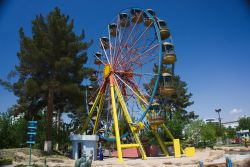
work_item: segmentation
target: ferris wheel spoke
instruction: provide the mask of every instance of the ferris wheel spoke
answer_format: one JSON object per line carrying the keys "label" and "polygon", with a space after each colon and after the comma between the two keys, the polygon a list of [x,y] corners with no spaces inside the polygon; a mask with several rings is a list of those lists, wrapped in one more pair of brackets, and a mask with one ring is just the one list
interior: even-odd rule
{"label": "ferris wheel spoke", "polygon": [[[158,56],[157,54],[152,54],[154,53],[156,48],[159,44],[157,44],[153,46],[142,53],[136,52],[138,51],[132,52],[138,56],[133,56],[135,57],[131,60],[127,60],[127,63],[125,64],[131,64],[133,60],[133,62],[135,62],[139,60],[140,59],[145,60],[150,57],[154,58]],[[152,50],[153,49],[155,50]]]}
{"label": "ferris wheel spoke", "polygon": [[[115,44],[113,50],[113,56],[114,54],[112,62],[114,62],[116,52],[117,48],[117,39],[119,39],[120,33],[120,29],[118,32],[118,29],[116,29],[116,31]],[[117,17],[117,21],[116,22],[117,28],[118,28],[119,17]]]}
{"label": "ferris wheel spoke", "polygon": [[[147,46],[146,41],[147,43],[147,39],[148,39],[150,34],[148,30],[141,38],[139,43],[139,40],[137,45],[136,46],[138,47],[133,47],[137,49],[136,50],[140,48],[140,46],[144,47],[142,46]],[[132,46],[134,41],[136,41],[139,37],[139,32],[137,32],[134,37],[131,43],[131,47]],[[145,29],[141,29],[140,32],[141,32]],[[148,46],[150,46],[149,44]]]}
{"label": "ferris wheel spoke", "polygon": [[[139,56],[135,56],[127,60],[128,61],[124,64],[122,65],[125,66],[129,64],[132,65],[134,63],[138,63],[136,62],[140,59],[146,59],[148,57],[155,57],[155,56],[151,56],[151,54],[151,52],[145,53],[147,52],[145,52],[141,54],[137,52],[131,52],[134,54]],[[140,60],[141,64],[143,64],[142,60],[141,62]]]}
{"label": "ferris wheel spoke", "polygon": [[[140,66],[136,65],[138,66],[134,65],[136,66],[132,66],[134,67],[130,69],[134,71],[135,71],[140,68],[142,67]],[[155,60],[155,58],[151,58],[153,59],[146,61],[148,62],[142,62],[143,65],[147,64]]]}
{"label": "ferris wheel spoke", "polygon": [[[140,47],[135,48],[137,49],[134,48],[134,50],[139,50],[144,48],[146,49],[142,51],[145,52],[146,52],[146,50],[150,49],[151,45],[157,40],[153,39],[155,40],[152,40],[148,46],[146,44],[147,40],[142,40],[144,44],[141,44],[144,46]],[[147,37],[149,34],[145,34],[143,39]],[[125,60],[124,58],[123,62]],[[133,39],[134,40],[137,38]],[[132,45],[131,43],[131,45],[130,48]],[[129,59],[131,58],[126,58]],[[125,47],[124,45],[123,47]],[[121,62],[120,64],[122,64]],[[129,48],[129,45],[128,46]],[[127,46],[126,47],[127,49]]]}
{"label": "ferris wheel spoke", "polygon": [[[133,76],[134,84],[137,90],[139,90],[139,86],[140,87],[139,85],[141,84],[141,81],[142,77],[139,77],[138,81],[139,79],[138,83],[137,81]],[[144,97],[144,99],[145,99],[145,98]]]}
{"label": "ferris wheel spoke", "polygon": [[[150,86],[148,86],[150,94],[153,92],[152,87],[151,89],[150,82],[148,85]],[[151,98],[153,96],[149,95],[149,94],[147,89],[145,88],[146,89],[145,94]],[[146,79],[145,78],[144,76],[143,78],[144,82],[147,83]]]}
{"label": "ferris wheel spoke", "polygon": [[[150,51],[152,51],[152,49],[155,49],[159,46],[159,43],[156,44],[143,51],[144,52],[140,54],[140,53],[136,51],[138,55],[139,54],[141,56],[142,56],[149,52]],[[153,50],[153,51],[154,51],[155,50]]]}
{"label": "ferris wheel spoke", "polygon": [[[131,109],[133,112],[134,113],[138,116],[137,118],[142,116],[142,112],[144,112],[144,109],[142,107],[143,104],[141,103],[141,99],[139,99],[135,96],[132,96],[132,100],[133,98],[132,103],[133,103]],[[129,104],[128,106],[130,106]]]}
{"label": "ferris wheel spoke", "polygon": [[[128,36],[126,41],[125,44],[126,45],[132,34],[135,28],[142,13],[142,11],[139,16],[136,21],[136,22],[133,27],[129,35]],[[122,49],[121,54],[122,54],[124,49]]]}
{"label": "ferris wheel spoke", "polygon": [[[148,26],[141,34],[139,37],[128,50],[124,55],[120,61],[117,63],[120,64],[123,59],[128,55],[128,53],[137,43],[147,31],[148,30],[150,26]],[[152,23],[151,22],[151,24],[152,24]]]}
{"label": "ferris wheel spoke", "polygon": [[[148,52],[146,51],[153,49],[150,47],[154,47],[156,44],[156,48],[159,44],[156,40],[156,38],[149,43],[151,44],[145,44],[141,47],[142,48],[138,47],[134,50],[140,51],[139,50],[143,48],[144,49],[146,49],[141,52],[146,53]],[[152,44],[157,43],[154,45]],[[144,42],[146,42],[145,40]]]}
{"label": "ferris wheel spoke", "polygon": [[116,77],[124,84],[138,97],[139,98],[147,105],[149,104],[145,101],[145,100],[141,98],[141,96],[136,93],[134,89],[133,91],[133,88],[132,88],[122,79],[117,75],[115,74]]}
{"label": "ferris wheel spoke", "polygon": [[111,48],[112,48],[110,34],[110,29],[108,25],[108,32],[109,36],[108,34],[109,38],[109,48],[110,62],[112,66],[112,58],[113,60],[112,56],[112,52]]}
{"label": "ferris wheel spoke", "polygon": [[[129,63],[135,62],[140,59],[144,59],[145,56],[149,56],[153,55],[150,53],[154,51],[150,51],[153,49],[159,45],[160,44],[157,44],[149,48],[142,53],[140,53],[136,50],[135,49],[131,49],[128,53],[126,57],[127,58],[122,60],[118,63],[121,64],[125,65],[124,64],[125,61],[126,63],[127,64],[131,64]],[[138,56],[135,56],[136,55]]]}
{"label": "ferris wheel spoke", "polygon": [[134,58],[136,59],[132,61],[132,60],[127,61],[130,63],[126,63],[122,66],[125,66],[125,64],[131,69],[129,70],[136,71],[134,70],[138,69],[144,65],[144,66],[149,63],[155,60],[156,60],[157,56],[153,56],[149,55],[147,57],[141,58]]}
{"label": "ferris wheel spoke", "polygon": [[131,74],[135,76],[141,76],[145,75],[152,76],[158,76],[158,74],[152,73],[146,73],[134,72],[130,72],[120,71],[116,71],[116,73],[122,73],[127,74]]}
{"label": "ferris wheel spoke", "polygon": [[[116,60],[120,57],[122,48],[121,45],[122,43],[124,45],[123,39],[124,41],[124,36],[128,36],[123,34],[125,34],[130,30],[131,33],[131,28],[122,28],[120,25],[120,19],[118,15],[119,21],[119,25],[118,23],[119,27],[119,31],[122,33],[119,33],[119,44],[117,48],[118,48],[117,51],[118,49],[116,56]],[[126,23],[127,25],[127,22]]]}

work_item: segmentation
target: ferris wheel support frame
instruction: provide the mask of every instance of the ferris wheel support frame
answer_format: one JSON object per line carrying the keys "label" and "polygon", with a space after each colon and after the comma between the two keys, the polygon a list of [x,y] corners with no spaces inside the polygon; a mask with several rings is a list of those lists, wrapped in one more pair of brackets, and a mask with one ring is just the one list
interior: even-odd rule
{"label": "ferris wheel support frame", "polygon": [[93,135],[97,134],[96,133],[99,122],[99,120],[103,106],[104,100],[104,93],[102,93],[100,99],[99,107],[98,108],[97,115],[93,130]]}
{"label": "ferris wheel support frame", "polygon": [[[143,125],[140,121],[139,123],[135,125],[132,121],[125,103],[118,85],[117,82],[114,77],[114,74],[111,73],[108,77],[110,82],[110,89],[112,105],[113,116],[115,132],[115,136],[117,148],[118,161],[123,163],[122,150],[122,149],[127,148],[139,148],[139,150],[143,160],[146,160],[147,158],[145,151],[139,137],[139,132],[143,127]],[[117,99],[121,106],[121,108],[125,117],[126,122],[127,122],[132,133],[136,143],[130,144],[121,144],[121,137],[119,131],[118,118],[116,106],[116,101],[115,94],[117,95],[118,99]],[[97,115],[94,126],[93,134],[96,134],[99,118],[101,114],[102,109],[104,100],[104,95],[106,87],[108,80],[106,79],[104,82],[102,87],[99,92],[89,113],[88,117],[87,117],[83,127],[83,131],[86,131],[86,127],[87,128],[91,118],[98,103],[99,103],[99,105]]]}

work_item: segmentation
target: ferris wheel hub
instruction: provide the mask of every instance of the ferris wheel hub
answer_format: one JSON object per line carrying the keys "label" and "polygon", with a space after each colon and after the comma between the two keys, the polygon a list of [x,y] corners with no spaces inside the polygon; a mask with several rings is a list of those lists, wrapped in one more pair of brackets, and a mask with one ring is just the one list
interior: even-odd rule
{"label": "ferris wheel hub", "polygon": [[111,69],[110,65],[109,64],[105,64],[103,72],[104,74],[105,79],[106,78],[110,75]]}

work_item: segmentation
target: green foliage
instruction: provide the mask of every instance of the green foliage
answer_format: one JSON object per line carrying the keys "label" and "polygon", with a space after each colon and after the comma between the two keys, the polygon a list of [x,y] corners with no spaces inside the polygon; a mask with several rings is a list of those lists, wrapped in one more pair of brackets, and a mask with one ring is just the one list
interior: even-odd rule
{"label": "green foliage", "polygon": [[26,140],[27,124],[26,120],[23,118],[22,117],[17,120],[19,121],[12,121],[11,115],[7,112],[5,113],[1,113],[0,118],[0,137],[1,135],[0,142],[0,149],[5,148],[22,147],[26,144]]}
{"label": "green foliage", "polygon": [[168,127],[172,134],[175,138],[179,138],[182,139],[183,137],[183,136],[182,132],[184,128],[187,123],[182,114],[178,112],[177,112],[173,114],[172,118],[167,121],[166,122],[167,127]]}
{"label": "green foliage", "polygon": [[236,137],[236,129],[231,127],[227,127],[229,128],[225,129],[226,135],[226,137],[231,139]]}
{"label": "green foliage", "polygon": [[70,136],[71,128],[71,124],[67,124],[67,123],[60,122],[60,126],[58,128],[58,126],[54,124],[53,127],[53,143],[58,143],[59,145],[59,150],[64,150],[64,148],[67,144],[67,146],[71,145]]}
{"label": "green foliage", "polygon": [[196,121],[192,121],[190,124],[186,125],[185,130],[184,128],[185,138],[185,142],[189,145],[194,146],[198,146],[198,145],[202,138],[201,137],[201,133],[202,127],[204,124],[205,123],[201,120],[194,120]]}
{"label": "green foliage", "polygon": [[10,165],[14,162],[11,162],[14,160],[10,159],[0,159],[0,163],[1,167],[3,165]]}
{"label": "green foliage", "polygon": [[[0,118],[0,149],[8,148],[12,148],[29,147],[26,143],[27,139],[27,122],[24,117],[20,117],[20,118],[14,121],[12,121],[13,116],[12,118],[10,114],[11,113],[5,112],[7,113],[1,113]],[[70,130],[71,124],[61,123],[60,128],[57,128],[55,124],[53,124],[53,139],[54,143],[58,143],[60,147],[59,149],[63,150],[64,145],[70,145],[69,134],[70,136]],[[45,119],[38,120],[37,133],[35,138],[36,142],[33,148],[43,149],[43,146],[45,138],[45,133],[46,123]]]}
{"label": "green foliage", "polygon": [[[119,131],[120,135],[122,135],[129,131],[130,131],[129,125],[128,124],[125,118],[121,118],[123,119],[119,120]],[[116,134],[114,133],[113,133],[114,135]]]}
{"label": "green foliage", "polygon": [[77,109],[82,106],[83,92],[83,88],[80,84],[85,76],[83,65],[87,60],[87,54],[86,50],[90,44],[82,41],[84,38],[84,33],[77,35],[73,32],[74,22],[67,16],[61,13],[59,9],[55,8],[52,12],[49,13],[47,17],[40,15],[36,16],[35,20],[32,21],[32,37],[26,36],[22,27],[19,32],[20,36],[20,50],[18,53],[19,63],[16,67],[16,70],[19,76],[19,80],[13,84],[14,92],[19,98],[18,105],[18,109],[22,112],[28,111],[32,113],[27,117],[31,118],[35,115],[38,115],[40,110],[46,109],[48,98],[48,91],[52,89],[54,94],[53,105],[54,110],[62,112],[69,111],[75,113]]}
{"label": "green foliage", "polygon": [[201,129],[201,140],[206,143],[214,145],[212,144],[215,144],[216,140],[216,126],[215,128],[214,124],[210,123],[206,123],[205,125],[204,123]]}
{"label": "green foliage", "polygon": [[250,130],[250,117],[243,117],[239,119],[239,124],[237,128],[237,130]]}
{"label": "green foliage", "polygon": [[[140,137],[143,143],[144,147],[150,145],[154,144],[158,144],[158,143],[151,129],[150,130],[150,125],[149,123],[145,123],[144,127],[145,125],[145,128],[141,131],[140,136]],[[161,132],[157,132],[161,134],[163,133]]]}
{"label": "green foliage", "polygon": [[[69,138],[71,130],[71,128],[70,130],[71,125],[66,123],[61,122],[59,128],[58,128],[56,124],[53,124],[52,129],[52,142],[54,143],[58,143],[59,145],[59,150],[63,150],[65,145],[69,145],[71,144]],[[37,130],[36,141],[35,148],[41,149],[41,151],[44,147],[43,146],[45,138],[45,133],[46,123],[45,119],[43,119],[38,121],[38,126]]]}
{"label": "green foliage", "polygon": [[201,120],[195,120],[190,123],[191,124],[186,125],[185,130],[184,128],[185,136],[185,141],[187,145],[189,145],[197,147],[201,147],[212,146],[215,144],[216,140],[216,126],[214,126],[214,124],[209,123],[205,123]]}

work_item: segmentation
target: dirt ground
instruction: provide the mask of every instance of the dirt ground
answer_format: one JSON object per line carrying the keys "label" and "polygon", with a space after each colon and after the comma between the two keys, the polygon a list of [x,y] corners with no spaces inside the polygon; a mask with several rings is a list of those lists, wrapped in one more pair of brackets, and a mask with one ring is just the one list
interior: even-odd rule
{"label": "dirt ground", "polygon": [[[172,167],[178,166],[185,167],[198,167],[200,161],[204,161],[204,163],[207,163],[218,160],[225,161],[226,152],[230,151],[241,152],[245,151],[249,153],[250,149],[248,149],[241,147],[215,147],[215,150],[208,149],[196,150],[196,155],[193,157],[188,157],[182,156],[181,158],[167,157],[162,156],[160,157],[148,157],[148,160],[134,159],[128,159],[124,158],[124,163],[119,163],[116,158],[106,158],[102,161],[93,161],[92,164],[93,167],[105,167],[103,166],[112,167],[165,167],[163,166]],[[49,167],[74,167],[75,161],[69,158],[62,156],[58,155],[48,156],[43,156],[40,150],[35,150],[34,148],[32,158],[32,163],[43,166],[46,158],[46,162]],[[29,156],[28,155],[28,148],[24,149],[6,149],[0,150],[0,157],[9,157],[13,158],[14,162],[13,166],[20,164],[27,164]],[[250,154],[248,154],[243,156],[236,156],[236,158],[232,159],[234,167],[250,167]]]}
{"label": "dirt ground", "polygon": [[[196,150],[196,155],[193,157],[188,157],[182,156],[181,158],[167,157],[148,157],[148,160],[134,159],[124,159],[124,162],[122,163],[117,162],[117,159],[115,158],[104,159],[104,161],[94,161],[92,164],[93,167],[99,167],[103,166],[112,167],[160,167],[168,166],[166,167],[174,167],[178,166],[185,167],[197,167],[199,166],[199,162],[202,161],[206,164],[207,163],[209,163],[218,159],[222,159],[222,161],[225,161],[225,152],[222,148],[218,148],[220,149],[214,150],[208,149]],[[247,158],[236,160],[233,161],[233,166],[236,167],[249,167],[250,159],[250,154],[248,159]],[[242,152],[242,148],[235,148],[235,150],[241,150]],[[246,150],[244,151],[248,151],[250,150]]]}
{"label": "dirt ground", "polygon": [[160,157],[148,157],[148,160],[134,159],[124,159],[124,163],[119,163],[116,158],[112,158],[104,159],[104,161],[94,161],[92,164],[93,167],[99,167],[103,166],[112,167],[139,167],[159,167],[166,166],[171,167],[178,166],[193,167],[198,166],[199,162],[199,161],[203,160],[205,162],[209,162],[215,159],[222,158],[225,152],[222,150],[215,150],[205,149],[203,150],[198,150],[196,151],[196,155],[193,157],[187,157],[183,156],[180,158],[174,158],[173,156],[167,157],[164,156]]}
{"label": "dirt ground", "polygon": [[[58,155],[46,156],[45,157],[41,150],[36,149],[32,149],[32,154],[31,159],[32,157],[32,163],[30,164],[35,164],[40,166],[44,166],[46,160],[46,164],[50,167],[74,167],[74,165],[75,161],[67,157]],[[0,149],[0,158],[9,158],[13,159],[13,166],[20,165],[20,164],[27,165],[29,161],[29,149],[27,148],[18,148],[14,149]]]}

